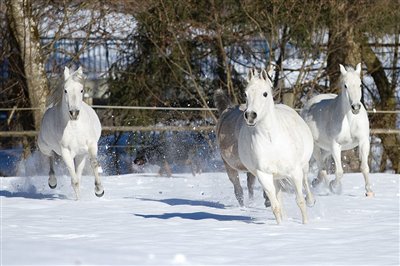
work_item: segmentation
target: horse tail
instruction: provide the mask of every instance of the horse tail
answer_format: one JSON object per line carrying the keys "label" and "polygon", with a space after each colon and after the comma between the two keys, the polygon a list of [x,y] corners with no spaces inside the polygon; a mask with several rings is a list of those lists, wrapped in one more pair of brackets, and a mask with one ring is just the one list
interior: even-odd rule
{"label": "horse tail", "polygon": [[218,113],[220,114],[231,105],[231,103],[229,99],[225,93],[222,89],[217,89],[214,93],[214,104],[217,109],[218,109]]}

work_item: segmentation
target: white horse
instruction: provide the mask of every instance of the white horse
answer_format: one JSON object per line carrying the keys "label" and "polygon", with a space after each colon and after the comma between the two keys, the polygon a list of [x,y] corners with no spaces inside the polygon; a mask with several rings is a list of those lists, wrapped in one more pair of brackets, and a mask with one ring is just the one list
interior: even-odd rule
{"label": "white horse", "polygon": [[361,81],[360,77],[361,69],[361,62],[355,68],[346,68],[340,64],[340,85],[341,91],[339,95],[331,94],[321,94],[310,99],[303,109],[301,114],[310,128],[314,139],[314,149],[313,156],[316,160],[319,170],[318,178],[313,181],[313,185],[316,185],[322,181],[326,181],[326,171],[324,168],[324,160],[327,156],[332,155],[335,163],[335,170],[336,178],[328,184],[332,192],[337,193],[341,193],[341,179],[343,175],[343,170],[341,162],[341,151],[352,149],[359,145],[359,154],[361,161],[361,168],[365,181],[366,196],[373,196],[368,176],[369,174],[368,157],[370,148],[369,135],[369,123],[367,113],[364,107],[361,103]]}
{"label": "white horse", "polygon": [[53,189],[57,186],[57,182],[54,171],[54,157],[55,153],[62,156],[71,176],[71,183],[76,195],[77,200],[80,196],[80,180],[87,156],[89,154],[91,166],[94,172],[95,178],[95,192],[96,196],[100,197],[104,195],[104,191],[98,171],[99,165],[97,159],[97,154],[98,148],[97,144],[101,134],[101,125],[98,117],[94,110],[83,101],[83,75],[81,67],[73,73],[65,66],[64,75],[64,86],[55,90],[50,99],[50,106],[46,111],[43,117],[38,139],[38,145],[41,152],[49,158],[50,166],[48,185]]}
{"label": "white horse", "polygon": [[[309,188],[307,177],[309,168],[309,160],[312,154],[313,146],[313,140],[310,130],[298,114],[288,106],[282,105],[275,105],[273,100],[272,83],[267,73],[264,69],[259,76],[255,70],[250,70],[248,76],[248,84],[246,88],[246,109],[244,113],[233,109],[226,111],[223,116],[233,116],[227,126],[221,123],[221,127],[234,125],[234,131],[230,134],[233,138],[237,138],[237,146],[233,145],[232,149],[236,147],[239,157],[229,156],[224,158],[225,163],[237,170],[245,170],[257,177],[270,201],[273,213],[278,224],[282,221],[282,188],[279,180],[286,177],[294,185],[297,203],[301,211],[303,224],[308,221],[301,185],[305,185],[307,205],[312,206],[315,202]],[[225,134],[224,138],[229,138],[229,135]]]}

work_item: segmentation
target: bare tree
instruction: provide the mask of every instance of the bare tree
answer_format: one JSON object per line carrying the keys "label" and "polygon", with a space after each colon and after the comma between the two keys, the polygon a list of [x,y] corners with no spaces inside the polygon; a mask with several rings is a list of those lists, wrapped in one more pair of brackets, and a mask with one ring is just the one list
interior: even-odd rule
{"label": "bare tree", "polygon": [[17,42],[23,64],[23,71],[29,93],[29,97],[32,107],[37,108],[34,112],[34,124],[37,131],[40,127],[40,123],[46,107],[46,99],[49,92],[48,83],[44,67],[43,59],[41,53],[40,37],[38,33],[38,28],[36,19],[32,12],[32,3],[28,0],[6,0],[7,15],[12,32]]}

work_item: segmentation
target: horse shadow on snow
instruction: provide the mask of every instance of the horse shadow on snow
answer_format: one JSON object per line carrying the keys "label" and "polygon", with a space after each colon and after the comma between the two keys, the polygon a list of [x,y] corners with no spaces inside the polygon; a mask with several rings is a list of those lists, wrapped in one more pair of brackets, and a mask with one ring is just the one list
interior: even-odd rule
{"label": "horse shadow on snow", "polygon": [[[191,220],[202,220],[211,219],[219,221],[239,221],[249,223],[255,223],[255,221],[252,217],[243,215],[229,215],[217,214],[209,212],[171,212],[173,213],[153,214],[133,214],[136,216],[148,219],[160,219],[165,220],[175,218],[179,218]],[[175,198],[165,199],[156,199],[138,198],[144,201],[149,201],[160,202],[172,206],[188,205],[191,206],[200,206],[218,209],[225,209],[226,206],[220,203],[207,201],[193,200]]]}

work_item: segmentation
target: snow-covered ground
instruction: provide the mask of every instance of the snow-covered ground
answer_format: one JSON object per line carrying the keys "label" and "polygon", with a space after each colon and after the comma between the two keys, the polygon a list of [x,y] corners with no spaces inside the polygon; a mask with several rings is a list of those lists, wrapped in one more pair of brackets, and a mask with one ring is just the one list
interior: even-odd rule
{"label": "snow-covered ground", "polygon": [[[1,265],[172,265],[382,265],[399,265],[399,175],[389,174],[371,174],[375,198],[365,198],[362,174],[345,174],[343,181],[343,195],[329,195],[322,191],[316,193],[317,204],[308,210],[310,221],[307,225],[301,224],[300,213],[295,202],[294,195],[287,193],[284,198],[286,214],[283,224],[277,226],[271,210],[264,209],[261,188],[257,184],[255,200],[247,203],[245,208],[238,207],[231,184],[225,173],[207,173],[194,177],[189,174],[176,174],[171,178],[160,177],[154,174],[147,173],[118,176],[103,176],[106,195],[102,198],[96,198],[93,192],[93,177],[83,176],[81,200],[75,201],[69,178],[65,176],[60,176],[57,190],[49,190],[46,176],[1,178]],[[245,179],[243,174],[242,183],[245,189]]]}

